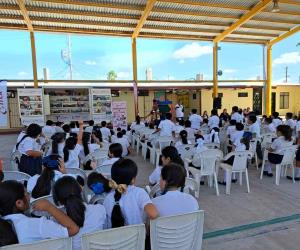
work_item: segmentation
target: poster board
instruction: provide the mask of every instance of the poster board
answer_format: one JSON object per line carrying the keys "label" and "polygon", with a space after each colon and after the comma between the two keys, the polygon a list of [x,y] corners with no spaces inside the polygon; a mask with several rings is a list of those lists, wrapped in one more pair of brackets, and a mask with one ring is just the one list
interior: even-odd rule
{"label": "poster board", "polygon": [[123,129],[127,130],[127,102],[125,101],[120,101],[116,102],[112,102],[112,116],[113,128],[116,129],[119,127]]}
{"label": "poster board", "polygon": [[110,122],[112,119],[112,106],[111,108],[112,103],[111,90],[109,89],[97,89],[93,88],[91,89],[91,93],[92,99],[91,97],[92,105],[91,103],[92,115],[93,119],[96,123],[100,123],[101,121],[105,121]]}
{"label": "poster board", "polygon": [[18,100],[19,112],[21,120],[21,124],[27,126],[33,123],[40,124],[38,125],[44,126],[44,119],[43,98],[43,90],[41,89],[28,88],[24,89],[18,89]]}
{"label": "poster board", "polygon": [[7,82],[5,81],[0,81],[0,127],[7,127],[8,117],[8,111],[7,94]]}

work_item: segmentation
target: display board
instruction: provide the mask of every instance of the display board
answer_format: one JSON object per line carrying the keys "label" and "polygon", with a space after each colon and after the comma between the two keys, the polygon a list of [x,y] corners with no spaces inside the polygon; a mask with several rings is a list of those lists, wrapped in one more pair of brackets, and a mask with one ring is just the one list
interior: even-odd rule
{"label": "display board", "polygon": [[116,129],[119,127],[123,129],[127,130],[127,102],[125,101],[121,101],[117,102],[112,102],[112,116],[113,128]]}
{"label": "display board", "polygon": [[7,120],[8,113],[7,94],[7,82],[5,81],[0,81],[0,127],[7,127],[8,123],[7,125],[8,119]]}
{"label": "display board", "polygon": [[21,124],[27,126],[33,123],[40,124],[38,125],[44,126],[44,120],[43,99],[43,90],[41,89],[28,88],[24,89],[18,89],[18,95],[19,111],[21,120]]}
{"label": "display board", "polygon": [[93,89],[95,88],[91,89],[91,93],[92,99],[91,97],[92,103],[92,118],[95,122],[96,123],[100,123],[101,121],[105,121],[110,122],[112,119],[112,106],[111,108],[112,103],[111,90],[109,89]]}

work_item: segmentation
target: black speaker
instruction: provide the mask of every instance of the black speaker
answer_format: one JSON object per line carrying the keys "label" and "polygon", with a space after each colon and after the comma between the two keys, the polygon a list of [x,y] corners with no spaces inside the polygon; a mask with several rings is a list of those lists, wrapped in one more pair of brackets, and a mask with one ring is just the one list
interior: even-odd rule
{"label": "black speaker", "polygon": [[213,109],[221,109],[222,107],[222,98],[220,97],[216,97],[215,99],[214,97],[213,104]]}

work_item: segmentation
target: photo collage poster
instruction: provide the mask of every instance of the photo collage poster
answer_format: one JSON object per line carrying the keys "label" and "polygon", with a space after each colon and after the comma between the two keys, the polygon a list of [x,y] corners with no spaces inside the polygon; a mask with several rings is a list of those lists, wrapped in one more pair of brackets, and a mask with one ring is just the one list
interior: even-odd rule
{"label": "photo collage poster", "polygon": [[112,103],[111,90],[109,89],[91,89],[92,101],[92,112],[93,120],[97,123],[101,123],[99,122],[106,120],[104,121],[110,122],[112,119],[112,106],[111,108]]}
{"label": "photo collage poster", "polygon": [[23,88],[25,89],[18,89],[18,95],[19,111],[21,120],[21,124],[27,126],[33,123],[40,124],[38,125],[44,126],[44,120],[43,99],[43,90],[41,89],[27,88],[28,89]]}
{"label": "photo collage poster", "polygon": [[123,129],[127,130],[127,102],[125,101],[120,101],[118,102],[112,102],[112,111],[113,115],[112,120],[113,124],[113,128],[116,129],[119,127]]}
{"label": "photo collage poster", "polygon": [[8,122],[8,111],[7,94],[7,82],[5,81],[0,81],[0,127],[6,127]]}

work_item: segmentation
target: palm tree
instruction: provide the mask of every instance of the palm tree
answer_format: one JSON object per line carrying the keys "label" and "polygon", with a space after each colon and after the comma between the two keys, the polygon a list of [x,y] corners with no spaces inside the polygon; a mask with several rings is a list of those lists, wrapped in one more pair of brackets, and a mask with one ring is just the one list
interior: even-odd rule
{"label": "palm tree", "polygon": [[110,70],[107,75],[107,79],[110,80],[114,81],[115,79],[116,81],[117,75],[117,74],[114,70]]}

